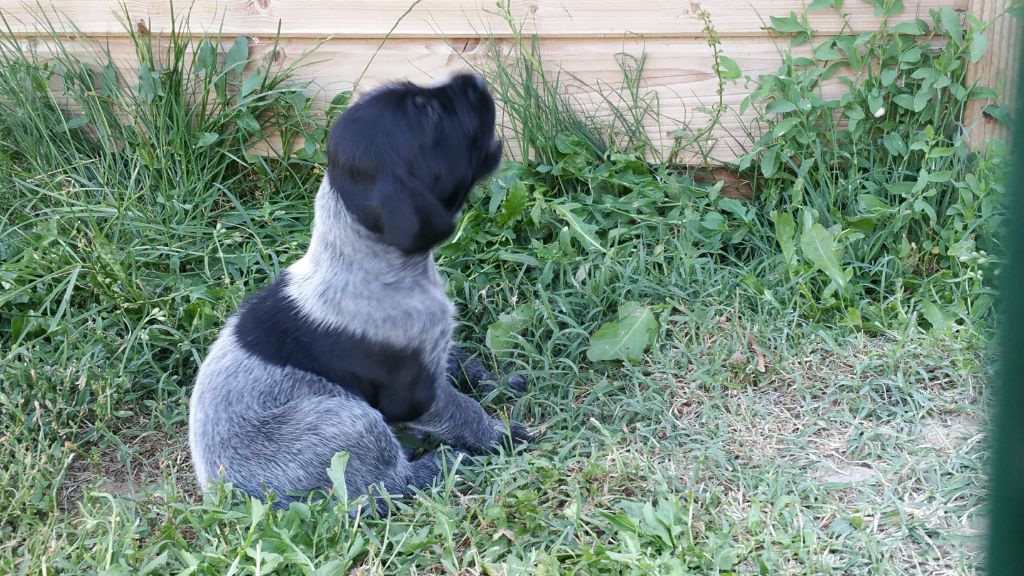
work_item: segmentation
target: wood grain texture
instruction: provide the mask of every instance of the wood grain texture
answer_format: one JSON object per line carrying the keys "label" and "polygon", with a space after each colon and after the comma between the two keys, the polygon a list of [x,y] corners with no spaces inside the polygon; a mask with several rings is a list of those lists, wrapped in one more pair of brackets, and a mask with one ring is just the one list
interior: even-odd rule
{"label": "wood grain texture", "polygon": [[[284,37],[382,38],[401,19],[392,38],[413,38],[510,36],[509,28],[497,14],[494,0],[423,0],[402,18],[415,0],[197,0],[190,12],[190,29],[200,32],[253,35],[275,34],[279,24]],[[704,35],[702,23],[695,17],[694,2],[674,0],[644,0],[628,2],[609,0],[508,0],[515,20],[523,24],[523,31],[547,37],[622,37],[626,35],[696,37]],[[707,0],[701,3],[710,14],[720,36],[764,36],[763,24],[771,17],[803,12],[806,0]],[[124,34],[123,13],[118,0],[53,0],[43,3],[52,22],[63,32],[100,36]],[[845,20],[829,9],[810,13],[810,25],[824,36],[842,31],[873,29],[879,21],[870,5],[860,0],[848,0],[844,6]],[[129,25],[158,33],[168,31],[172,20],[168,0],[125,0]],[[17,0],[0,0],[0,9],[19,34],[38,34],[38,8],[34,3]],[[945,6],[964,11],[969,0],[906,0],[907,10],[892,22],[928,15],[928,9]],[[186,3],[180,1],[177,17],[182,17]]]}
{"label": "wood grain texture", "polygon": [[[496,14],[494,0],[422,0],[399,24],[392,39],[381,41],[414,0],[196,0],[191,12],[190,30],[249,36],[257,58],[290,65],[330,35],[299,71],[297,80],[308,81],[324,102],[340,91],[354,88],[351,83],[366,70],[359,89],[371,88],[389,80],[404,79],[420,82],[435,80],[474,64],[486,67],[491,52],[485,36],[494,33],[500,46],[509,47],[508,27]],[[717,80],[712,71],[713,56],[691,2],[652,0],[622,2],[607,0],[509,0],[512,11],[526,31],[540,34],[540,51],[550,74],[560,73],[579,109],[599,120],[612,118],[607,99],[618,100],[623,77],[617,59],[618,54],[647,55],[641,91],[658,99],[661,120],[647,120],[646,131],[661,150],[668,151],[679,128],[698,131],[710,121],[706,107],[717,102]],[[124,0],[128,15],[117,21],[118,0],[51,0],[49,22],[64,32],[77,51],[88,45],[76,30],[104,44],[129,77],[136,66],[124,28],[126,24],[144,33],[167,31],[171,22],[168,0]],[[755,3],[739,0],[703,1],[722,40],[722,51],[752,77],[775,72],[788,41],[773,39],[762,27],[768,17],[803,11],[806,0],[765,0]],[[753,114],[737,115],[738,105],[752,88],[733,81],[727,84],[723,101],[729,108],[711,134],[710,157],[725,163],[741,155],[758,129]],[[863,0],[847,0],[844,5],[845,20],[829,10],[811,13],[810,25],[823,35],[876,28],[880,20]],[[46,42],[37,36],[37,6],[16,0],[0,0],[0,9],[24,36],[45,52]],[[971,1],[977,6],[1001,3],[1005,0],[906,0],[906,10],[897,19],[907,20],[942,5],[963,11]],[[280,23],[282,43],[272,55],[271,48]],[[838,93],[838,82],[827,83],[825,92]],[[66,13],[64,21],[52,13]]]}
{"label": "wood grain texture", "polygon": [[[640,94],[656,96],[660,106],[660,121],[648,119],[646,131],[663,152],[671,148],[674,133],[683,127],[697,132],[710,120],[703,107],[716,103],[717,80],[712,71],[713,54],[703,39],[614,40],[610,39],[542,39],[540,49],[549,77],[557,74],[580,111],[604,122],[612,117],[608,101],[618,102],[623,87],[617,54],[646,55]],[[356,94],[397,78],[427,83],[470,68],[470,63],[486,66],[494,50],[485,43],[454,45],[445,41],[405,39],[388,42],[374,57],[378,42],[371,40],[333,40],[325,43],[299,67],[296,80],[310,83],[309,92],[326,102],[340,91],[353,89],[352,81],[372,61]],[[729,108],[712,133],[711,157],[720,162],[731,161],[744,152],[749,143],[748,132],[758,130],[753,113],[739,116],[736,110],[751,88],[740,82],[727,82],[723,101]],[[739,64],[744,73],[754,76],[777,72],[780,46],[775,40],[762,38],[724,38],[722,49]],[[71,41],[63,44],[74,54],[95,60],[97,42],[114,56],[115,62],[130,82],[138,65],[129,41],[122,38],[109,38],[93,42]],[[256,61],[281,66],[296,64],[316,43],[310,39],[287,39],[274,50],[271,40],[259,37],[251,49]],[[50,47],[47,41],[27,39],[23,43],[45,56]],[[839,94],[840,86],[837,80],[825,85],[826,94]],[[499,41],[499,49],[508,50],[511,40]],[[696,161],[695,155],[682,157],[682,161]]]}
{"label": "wood grain texture", "polygon": [[976,83],[994,89],[999,96],[993,100],[976,100],[969,103],[964,120],[964,127],[971,145],[975,149],[983,149],[990,139],[1009,140],[1013,132],[993,118],[983,114],[984,107],[990,104],[1006,105],[1014,116],[1024,111],[1015,110],[1015,91],[1024,26],[1021,21],[1004,13],[1010,4],[1010,0],[970,0],[970,12],[984,22],[994,22],[984,35],[989,39],[989,47],[982,59],[968,67],[968,83]]}

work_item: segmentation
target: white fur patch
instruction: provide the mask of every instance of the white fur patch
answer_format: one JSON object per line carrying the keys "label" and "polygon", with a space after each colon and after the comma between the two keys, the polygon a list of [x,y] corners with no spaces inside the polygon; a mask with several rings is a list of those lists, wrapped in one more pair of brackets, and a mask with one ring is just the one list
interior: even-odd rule
{"label": "white fur patch", "polygon": [[341,329],[376,342],[421,349],[430,365],[443,365],[454,324],[454,306],[448,298],[430,254],[410,256],[382,242],[352,218],[325,177],[317,194],[311,243],[306,254],[288,268],[289,276],[286,291],[306,317],[327,327]]}

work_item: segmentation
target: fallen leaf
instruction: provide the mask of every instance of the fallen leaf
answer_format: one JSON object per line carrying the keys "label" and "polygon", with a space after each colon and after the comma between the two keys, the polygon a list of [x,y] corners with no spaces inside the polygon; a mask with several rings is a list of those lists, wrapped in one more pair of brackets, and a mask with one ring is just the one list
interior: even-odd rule
{"label": "fallen leaf", "polygon": [[693,175],[695,181],[705,185],[712,185],[718,182],[723,182],[722,193],[723,196],[746,201],[753,199],[754,194],[750,180],[725,167],[710,167],[705,169],[696,171]]}
{"label": "fallen leaf", "polygon": [[873,479],[877,476],[876,472],[872,469],[864,466],[849,465],[840,467],[832,466],[832,470],[820,472],[817,477],[824,483],[831,484],[849,484],[862,482]]}
{"label": "fallen leaf", "polygon": [[755,355],[756,363],[756,370],[761,373],[765,373],[767,364],[765,356],[758,346],[757,341],[753,334],[748,333],[748,346]]}
{"label": "fallen leaf", "polygon": [[492,537],[492,541],[497,541],[500,537],[504,537],[514,544],[516,541],[515,535],[507,529],[501,529],[494,533]]}

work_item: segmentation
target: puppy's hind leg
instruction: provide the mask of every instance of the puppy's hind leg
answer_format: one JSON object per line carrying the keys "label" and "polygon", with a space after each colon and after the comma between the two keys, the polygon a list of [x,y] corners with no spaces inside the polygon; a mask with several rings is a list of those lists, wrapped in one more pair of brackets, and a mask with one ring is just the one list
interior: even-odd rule
{"label": "puppy's hind leg", "polygon": [[363,494],[379,495],[382,489],[399,496],[407,495],[410,488],[427,488],[442,473],[446,463],[441,461],[432,453],[410,463],[393,432],[380,413],[360,399],[342,396],[312,396],[292,401],[253,419],[252,426],[239,433],[230,453],[221,453],[220,458],[228,480],[253,495],[262,497],[263,491],[274,491],[280,507],[312,491],[328,491],[332,485],[327,471],[336,452],[348,452],[349,456],[345,471],[345,486],[350,499]]}

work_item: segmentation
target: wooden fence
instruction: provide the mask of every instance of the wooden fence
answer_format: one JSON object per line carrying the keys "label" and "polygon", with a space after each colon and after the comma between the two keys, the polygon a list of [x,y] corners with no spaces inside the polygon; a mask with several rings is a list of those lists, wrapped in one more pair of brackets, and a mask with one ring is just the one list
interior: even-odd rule
{"label": "wooden fence", "polygon": [[[617,59],[620,54],[645,55],[643,90],[658,94],[662,118],[646,127],[654,142],[667,149],[679,125],[698,129],[708,122],[707,106],[717,102],[718,79],[713,71],[714,55],[696,11],[706,9],[721,40],[721,49],[750,77],[776,72],[787,40],[770,36],[763,27],[770,17],[805,12],[805,0],[708,0],[701,5],[679,0],[510,0],[507,8],[524,33],[537,35],[545,66],[579,80],[575,95],[600,113],[601,92],[620,90],[623,77]],[[198,0],[191,6],[190,29],[195,32],[222,32],[225,36],[248,35],[255,51],[284,65],[324,41],[300,75],[313,80],[328,98],[338,91],[352,88],[352,82],[366,70],[360,90],[397,77],[426,82],[466,67],[466,62],[490,55],[487,38],[508,42],[513,32],[490,0],[241,0]],[[172,23],[169,0],[52,0],[44,10],[73,46],[80,34],[108,44],[115,57],[127,60],[132,53],[122,20],[142,33],[165,33]],[[749,131],[758,129],[751,115],[737,116],[738,105],[752,88],[740,81],[725,85],[724,103],[730,108],[714,131],[713,160],[730,162],[749,145]],[[810,27],[821,36],[875,29],[880,23],[873,6],[861,0],[845,0],[845,20],[829,9],[809,13]],[[947,6],[961,13],[994,14],[1011,0],[905,0],[906,10],[892,22],[928,16],[928,9]],[[0,9],[25,41],[43,46],[37,24],[39,6],[12,0],[0,0]],[[974,77],[995,80],[1014,61],[1005,57],[1016,41],[1016,35],[1001,29],[1000,36],[992,38],[991,56],[980,63]],[[977,125],[980,141],[995,133],[978,106],[966,122],[968,130]],[[283,49],[271,54],[269,48],[279,30]],[[178,2],[179,15],[189,8]]]}

